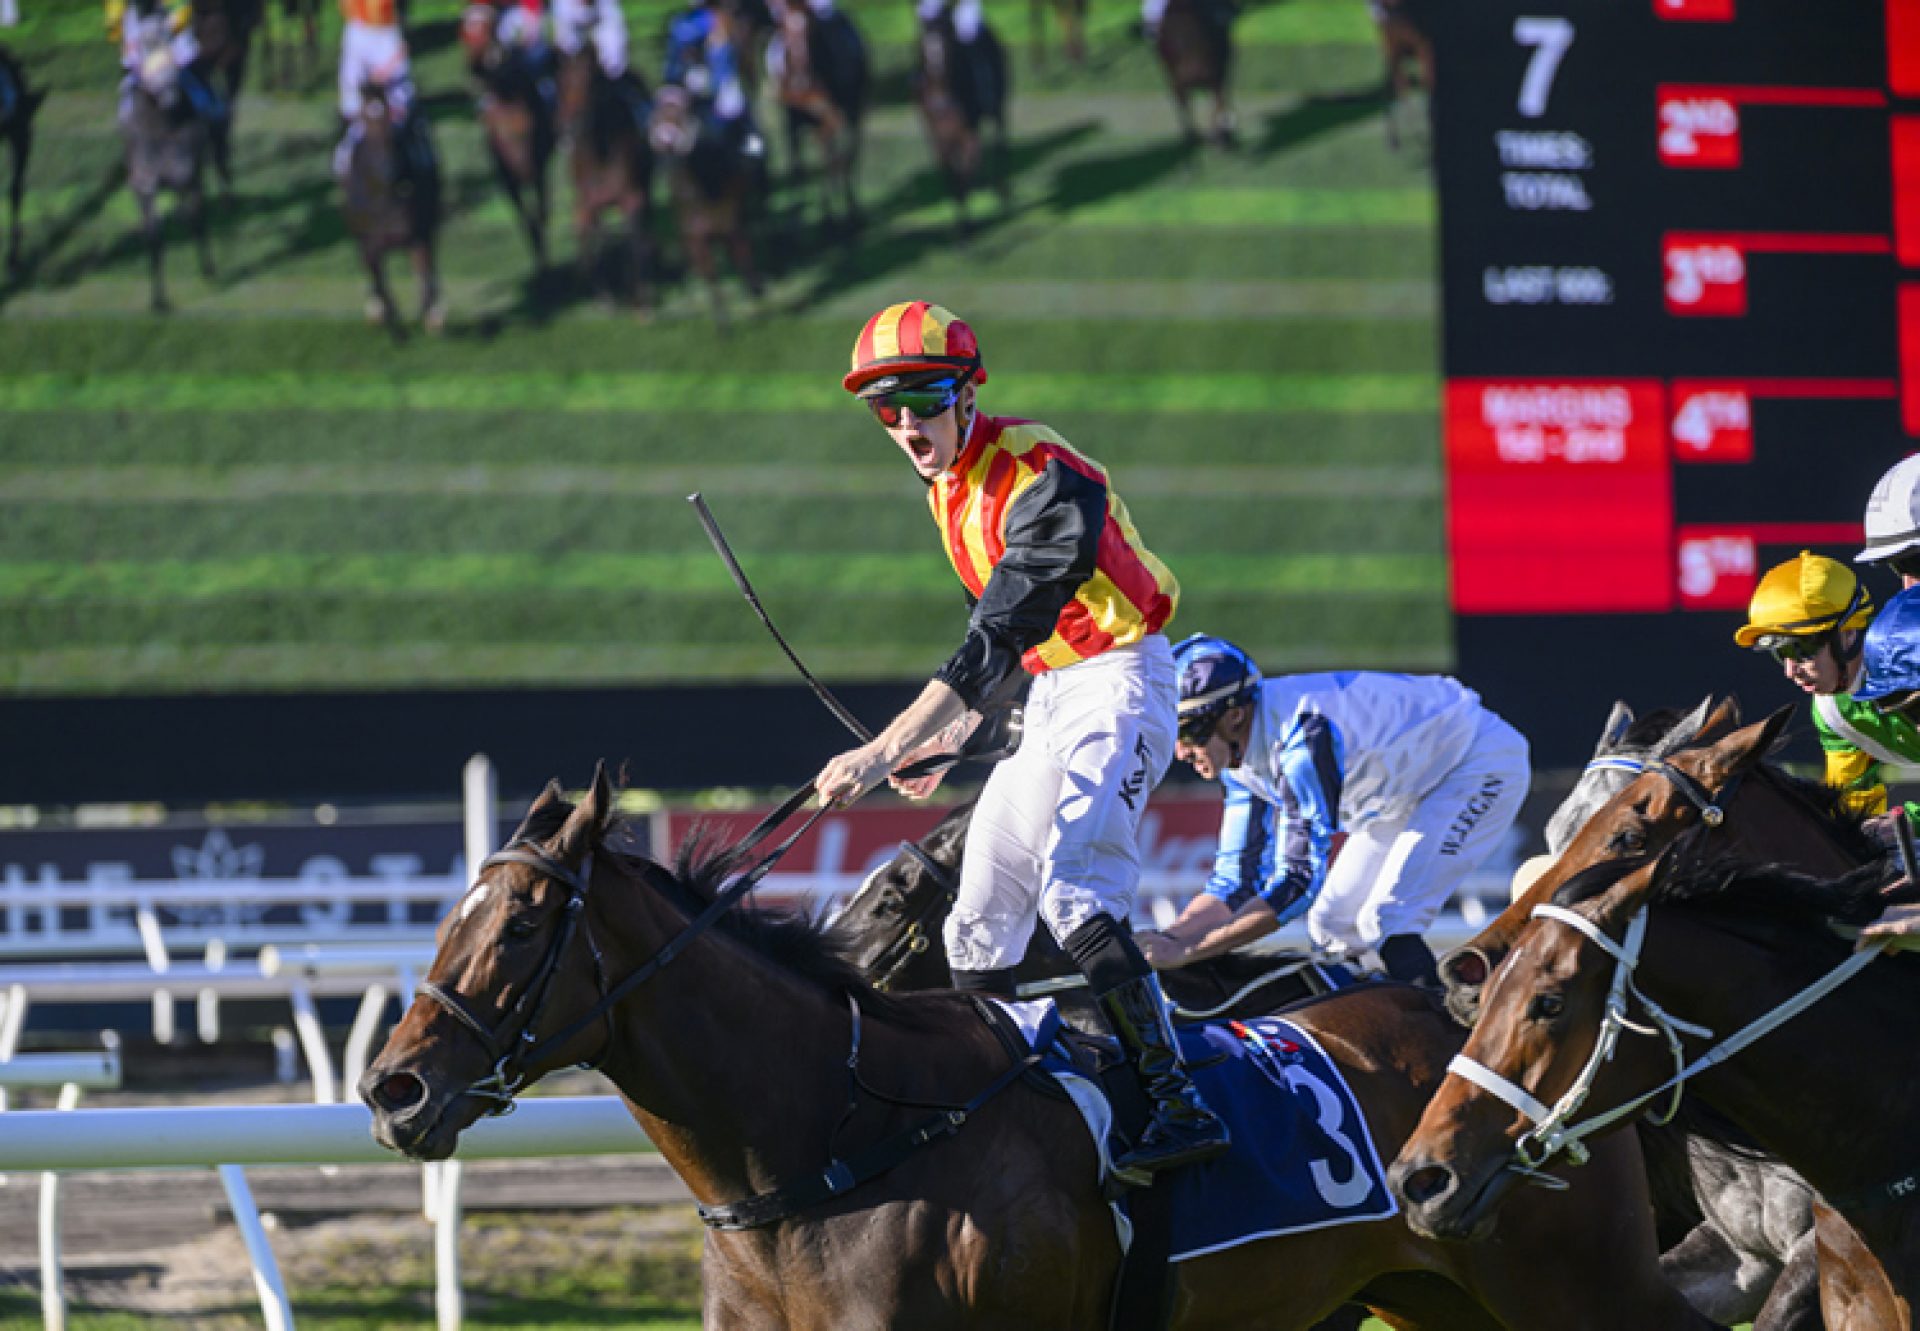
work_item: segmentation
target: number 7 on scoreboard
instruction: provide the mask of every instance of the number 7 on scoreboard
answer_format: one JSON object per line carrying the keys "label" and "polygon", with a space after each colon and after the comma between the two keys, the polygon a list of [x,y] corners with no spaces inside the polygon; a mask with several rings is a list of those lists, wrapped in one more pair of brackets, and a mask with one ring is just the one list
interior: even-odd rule
{"label": "number 7 on scoreboard", "polygon": [[1571,21],[1563,17],[1522,16],[1515,19],[1513,29],[1514,40],[1519,46],[1532,48],[1518,93],[1517,110],[1526,118],[1538,118],[1544,115],[1559,65],[1575,39],[1575,28]]}

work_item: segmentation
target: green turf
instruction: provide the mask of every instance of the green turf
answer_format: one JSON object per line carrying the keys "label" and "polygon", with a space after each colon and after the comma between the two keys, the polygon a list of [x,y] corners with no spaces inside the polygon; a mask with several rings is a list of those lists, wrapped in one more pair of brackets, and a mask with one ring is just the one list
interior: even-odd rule
{"label": "green turf", "polygon": [[[911,9],[897,0],[843,0],[873,46],[879,94],[862,163],[867,229],[852,247],[822,240],[790,191],[775,198],[770,296],[756,309],[728,282],[737,327],[717,334],[703,292],[684,279],[665,207],[655,229],[670,271],[653,321],[581,297],[560,172],[553,273],[538,281],[486,161],[452,31],[455,0],[417,0],[416,69],[449,183],[440,261],[453,315],[446,336],[395,343],[361,323],[365,289],[329,179],[335,21],[329,14],[326,59],[302,86],[248,92],[238,109],[237,191],[212,214],[219,275],[204,281],[178,235],[167,262],[176,314],[151,317],[134,204],[118,181],[114,57],[92,3],[33,4],[6,40],[49,87],[27,201],[27,278],[0,288],[0,692],[37,693],[782,679],[786,668],[714,559],[682,496],[706,493],[779,622],[817,671],[838,679],[921,675],[952,649],[963,605],[912,475],[836,382],[859,322],[887,301],[927,294],[972,319],[986,343],[986,410],[1041,417],[1109,467],[1145,538],[1184,584],[1176,630],[1238,635],[1272,668],[1449,665],[1437,424],[1433,199],[1423,163],[1386,150],[1374,38],[1358,0],[1294,0],[1253,6],[1238,24],[1239,151],[1187,149],[1128,0],[1095,3],[1089,67],[1035,62],[1023,11],[993,14],[1016,49],[1011,204],[976,201],[977,233],[962,245],[908,94]],[[656,70],[668,0],[629,3],[639,67]]]}

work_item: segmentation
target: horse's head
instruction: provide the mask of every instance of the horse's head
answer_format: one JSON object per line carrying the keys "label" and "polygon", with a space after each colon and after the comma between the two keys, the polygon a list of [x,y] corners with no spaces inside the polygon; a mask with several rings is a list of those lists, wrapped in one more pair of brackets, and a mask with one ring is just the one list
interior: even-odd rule
{"label": "horse's head", "polygon": [[1639,719],[1624,701],[1615,702],[1592,755],[1576,784],[1548,820],[1544,835],[1549,854],[1558,857],[1592,815],[1652,763],[1711,737],[1710,724],[1719,731],[1739,724],[1739,707],[1732,698],[1718,708],[1710,697],[1684,716],[1660,708]]}
{"label": "horse's head", "polygon": [[957,894],[960,859],[974,806],[970,803],[952,809],[922,842],[902,844],[901,852],[871,875],[832,924],[833,933],[847,955],[878,988],[908,990],[947,986],[950,982],[940,928]]}
{"label": "horse's head", "polygon": [[1641,909],[1666,857],[1640,853],[1629,859],[1602,862],[1566,882],[1551,902],[1540,903],[1487,988],[1479,1022],[1389,1171],[1389,1181],[1406,1206],[1409,1226],[1425,1236],[1447,1240],[1484,1238],[1498,1206],[1514,1185],[1567,1148],[1577,1164],[1585,1148],[1561,1146],[1557,1132],[1572,1125],[1584,1105],[1596,1112],[1659,1083],[1669,1045],[1661,1039],[1621,1040],[1618,1016],[1640,1024],[1650,1020],[1628,986],[1644,920]]}
{"label": "horse's head", "polygon": [[[1456,1013],[1464,989],[1471,989],[1476,1018],[1472,1037],[1390,1172],[1416,1230],[1438,1237],[1459,1237],[1484,1229],[1524,1165],[1541,1160],[1558,1121],[1547,1108],[1566,1098],[1569,1112],[1593,1091],[1605,1060],[1619,1027],[1600,1024],[1603,1013],[1627,1011],[1616,961],[1629,919],[1636,915],[1661,866],[1696,861],[1714,844],[1729,846],[1736,821],[1795,829],[1802,838],[1826,837],[1811,807],[1764,776],[1763,763],[1793,712],[1785,707],[1771,717],[1654,762],[1592,816],[1541,879],[1469,947],[1448,956],[1445,968]],[[1614,1074],[1635,1087],[1651,1084],[1635,1050]],[[1710,715],[1702,733],[1717,734],[1724,716]],[[1663,1041],[1643,1041],[1654,1057],[1668,1052]]]}
{"label": "horse's head", "polygon": [[[1605,861],[1661,852],[1683,836],[1701,838],[1724,850],[1755,844],[1783,845],[1796,835],[1802,843],[1824,839],[1824,833],[1810,833],[1805,820],[1774,824],[1747,809],[1750,788],[1734,779],[1762,762],[1792,715],[1792,708],[1783,708],[1763,722],[1727,733],[1739,720],[1738,702],[1729,698],[1710,708],[1702,704],[1675,729],[1692,731],[1691,747],[1669,746],[1664,740],[1651,746],[1640,772],[1614,772],[1605,779],[1622,782],[1611,796],[1586,818],[1554,861],[1517,900],[1469,942],[1441,959],[1440,971],[1454,1016],[1472,1023],[1482,989],[1529,920],[1533,906],[1549,899],[1574,876]],[[1718,792],[1726,802],[1711,822],[1693,796],[1702,792]]]}
{"label": "horse's head", "polygon": [[554,1069],[594,1057],[608,1039],[608,1022],[578,1020],[593,1011],[607,984],[588,891],[597,865],[610,869],[599,853],[612,819],[612,792],[603,768],[578,807],[568,805],[554,783],[536,800],[509,844],[482,864],[473,885],[440,926],[439,949],[419,994],[359,1083],[359,1094],[374,1112],[374,1136],[385,1146],[417,1159],[443,1159],[453,1152],[460,1132],[484,1114],[505,1111],[514,1091]]}

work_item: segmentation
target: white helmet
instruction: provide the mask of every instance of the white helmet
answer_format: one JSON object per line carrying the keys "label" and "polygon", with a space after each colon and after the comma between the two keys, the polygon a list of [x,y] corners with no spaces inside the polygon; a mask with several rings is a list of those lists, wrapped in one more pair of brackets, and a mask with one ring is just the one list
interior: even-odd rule
{"label": "white helmet", "polygon": [[1920,454],[1905,458],[1882,475],[1871,493],[1865,513],[1865,548],[1855,558],[1855,563],[1878,563],[1920,550]]}

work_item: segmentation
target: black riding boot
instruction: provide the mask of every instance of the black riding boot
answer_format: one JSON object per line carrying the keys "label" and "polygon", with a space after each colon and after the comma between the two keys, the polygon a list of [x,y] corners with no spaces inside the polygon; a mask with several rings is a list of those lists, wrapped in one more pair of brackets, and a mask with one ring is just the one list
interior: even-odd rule
{"label": "black riding boot", "polygon": [[1444,993],[1444,986],[1438,974],[1435,957],[1422,937],[1416,934],[1399,934],[1382,939],[1376,949],[1387,974],[1395,980],[1437,993]]}
{"label": "black riding boot", "polygon": [[1150,1104],[1150,1119],[1133,1149],[1113,1162],[1116,1168],[1150,1173],[1205,1161],[1226,1152],[1231,1142],[1226,1125],[1204,1104],[1182,1064],[1159,983],[1124,924],[1102,914],[1079,928],[1062,943],[1088,980],[1099,1009],[1122,1046]]}

